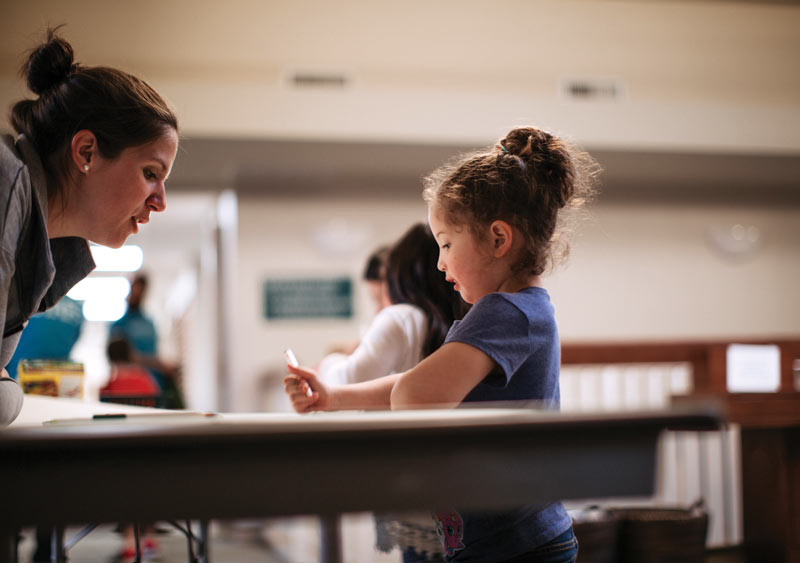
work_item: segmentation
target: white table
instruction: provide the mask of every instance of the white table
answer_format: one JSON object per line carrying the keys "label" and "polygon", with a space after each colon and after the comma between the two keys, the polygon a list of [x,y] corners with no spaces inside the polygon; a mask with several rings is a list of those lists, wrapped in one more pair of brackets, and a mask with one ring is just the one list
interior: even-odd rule
{"label": "white table", "polygon": [[[0,453],[5,481],[16,485],[5,489],[0,520],[0,548],[10,546],[12,536],[20,527],[37,524],[61,526],[87,522],[229,519],[314,514],[330,519],[345,512],[418,509],[440,506],[489,509],[552,500],[653,494],[656,442],[663,429],[714,429],[720,420],[716,413],[702,408],[624,414],[570,415],[521,409],[474,409],[379,412],[320,413],[302,416],[289,414],[223,414],[212,417],[190,416],[76,422],[41,425],[43,408],[52,406],[42,401],[27,401],[16,424],[0,432]],[[114,411],[143,412],[138,408],[90,403],[86,406],[59,405],[53,419]],[[325,558],[337,561],[337,546]]]}

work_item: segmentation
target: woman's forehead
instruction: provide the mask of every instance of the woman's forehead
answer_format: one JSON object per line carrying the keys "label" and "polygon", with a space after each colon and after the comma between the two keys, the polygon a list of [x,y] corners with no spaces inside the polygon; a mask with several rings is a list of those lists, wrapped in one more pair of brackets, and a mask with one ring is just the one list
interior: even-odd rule
{"label": "woman's forehead", "polygon": [[174,130],[170,129],[162,135],[146,143],[126,149],[128,156],[137,160],[150,160],[158,162],[168,171],[171,167],[177,154],[178,142],[177,135]]}

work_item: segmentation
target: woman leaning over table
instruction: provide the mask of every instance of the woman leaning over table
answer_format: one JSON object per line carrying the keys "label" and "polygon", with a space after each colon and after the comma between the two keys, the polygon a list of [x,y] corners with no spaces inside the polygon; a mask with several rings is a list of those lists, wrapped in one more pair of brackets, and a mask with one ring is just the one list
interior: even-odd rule
{"label": "woman leaning over table", "polygon": [[[121,247],[129,235],[136,233],[139,224],[148,222],[151,213],[165,210],[165,182],[171,170],[178,148],[177,119],[171,108],[146,82],[114,68],[84,66],[74,62],[71,44],[57,35],[58,28],[48,30],[46,40],[31,52],[21,71],[36,98],[19,101],[11,107],[10,123],[18,136],[0,135],[0,323],[3,327],[0,355],[3,369],[8,363],[29,317],[54,305],[95,267],[87,241],[115,248]],[[0,427],[16,419],[22,404],[22,390],[3,370],[0,385]]]}

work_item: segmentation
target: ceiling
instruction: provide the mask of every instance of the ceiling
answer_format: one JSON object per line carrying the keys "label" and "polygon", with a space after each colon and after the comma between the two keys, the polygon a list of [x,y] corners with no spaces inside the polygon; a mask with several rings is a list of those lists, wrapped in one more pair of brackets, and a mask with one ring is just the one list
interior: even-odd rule
{"label": "ceiling", "polygon": [[295,71],[341,73],[357,88],[451,89],[553,96],[564,77],[585,76],[621,80],[629,97],[642,100],[713,100],[718,103],[797,104],[800,82],[796,64],[800,39],[800,9],[795,2],[761,2],[682,0],[502,0],[491,6],[480,0],[407,0],[401,3],[348,0],[325,2],[317,0],[140,0],[136,2],[110,2],[99,0],[29,0],[4,3],[0,32],[0,73],[16,73],[22,52],[39,40],[46,25],[64,24],[63,33],[72,42],[81,63],[119,66],[161,84],[173,80],[201,84],[209,82],[278,83]]}
{"label": "ceiling", "polygon": [[[229,139],[199,139],[185,138],[182,142],[169,183],[169,190],[192,191],[216,191],[230,187],[242,196],[301,197],[420,198],[422,177],[456,155],[483,147],[451,144],[423,145],[417,144],[282,140]],[[617,151],[587,147],[602,167],[603,198],[645,201],[689,201],[800,204],[800,156],[717,153],[686,153],[655,151]]]}
{"label": "ceiling", "polygon": [[[181,124],[182,146],[169,184],[173,191],[218,191],[229,187],[244,195],[368,197],[418,197],[421,177],[455,154],[487,145],[520,121],[557,126],[592,152],[604,168],[603,198],[799,203],[800,183],[800,6],[797,1],[756,2],[715,0],[500,0],[492,6],[477,0],[410,0],[403,2],[288,0],[142,0],[132,3],[95,0],[27,0],[5,3],[0,24],[0,103],[3,107],[28,94],[17,74],[23,51],[36,43],[47,25],[66,24],[62,31],[83,63],[115,65],[145,77],[175,105]],[[569,84],[597,85],[597,97],[570,99]],[[327,83],[295,81],[298,74],[335,79]]]}

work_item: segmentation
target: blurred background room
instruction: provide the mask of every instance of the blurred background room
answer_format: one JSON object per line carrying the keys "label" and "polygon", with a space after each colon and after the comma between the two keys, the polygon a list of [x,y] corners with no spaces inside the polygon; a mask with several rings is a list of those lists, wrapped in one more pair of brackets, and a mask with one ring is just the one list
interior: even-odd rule
{"label": "blurred background room", "polygon": [[[573,229],[571,260],[546,278],[564,343],[797,340],[800,330],[800,5],[794,1],[530,0],[406,2],[283,0],[184,0],[123,2],[28,0],[4,3],[0,25],[0,104],[6,112],[13,101],[29,95],[18,72],[25,51],[39,42],[47,25],[59,25],[82,63],[115,66],[143,77],[174,106],[180,121],[181,146],[167,188],[167,209],[128,240],[134,266],[118,263],[94,274],[70,295],[83,303],[85,322],[72,358],[85,364],[88,388],[96,393],[108,379],[107,343],[110,323],[123,314],[132,270],[148,274],[149,288],[143,307],[156,324],[160,357],[179,367],[186,407],[212,411],[287,411],[281,384],[284,348],[291,347],[302,364],[315,365],[334,343],[357,339],[374,312],[361,276],[367,256],[377,245],[390,243],[428,213],[421,197],[421,177],[456,154],[492,144],[514,125],[533,124],[570,138],[596,156],[604,170],[601,193]],[[709,545],[734,545],[741,541],[736,436],[665,445],[693,471],[660,470],[660,500],[686,506],[702,495],[715,512],[709,533]],[[665,404],[670,394],[691,392],[692,377],[685,361],[638,368],[645,379],[630,384],[631,373],[596,366],[591,384],[577,366],[565,367],[562,388],[563,409],[640,407]],[[698,473],[694,470],[704,454],[711,459]]]}

